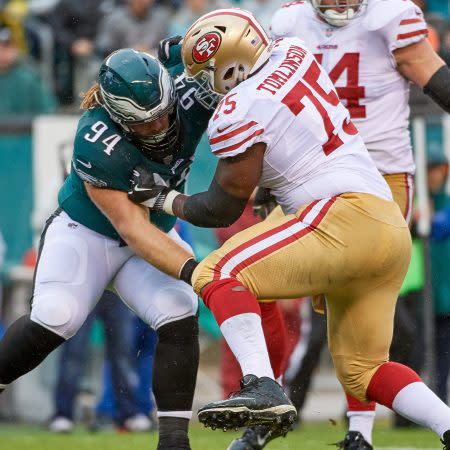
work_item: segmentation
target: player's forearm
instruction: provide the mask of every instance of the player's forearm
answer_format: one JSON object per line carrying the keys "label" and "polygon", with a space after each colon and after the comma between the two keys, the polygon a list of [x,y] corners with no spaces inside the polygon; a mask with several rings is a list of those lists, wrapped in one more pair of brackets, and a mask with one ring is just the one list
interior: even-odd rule
{"label": "player's forearm", "polygon": [[245,208],[247,200],[238,198],[226,192],[213,180],[208,191],[190,196],[180,194],[173,197],[171,200],[169,195],[164,205],[164,211],[174,215],[197,226],[210,228],[225,227],[229,226],[235,222],[241,215]]}
{"label": "player's forearm", "polygon": [[180,273],[186,261],[193,258],[192,254],[151,223],[147,221],[137,221],[139,222],[130,223],[118,230],[121,236],[133,251],[152,265],[162,271],[175,278],[180,278]]}
{"label": "player's forearm", "polygon": [[135,253],[162,271],[178,279],[180,272],[187,260],[193,258],[192,254],[186,250],[155,226],[148,221],[148,209],[129,201],[126,193],[113,190],[101,189],[86,185],[90,197],[110,221],[118,233]]}
{"label": "player's forearm", "polygon": [[450,112],[450,71],[448,67],[444,65],[440,69],[436,71],[428,82],[424,87],[424,92],[428,95],[443,109],[447,112]]}

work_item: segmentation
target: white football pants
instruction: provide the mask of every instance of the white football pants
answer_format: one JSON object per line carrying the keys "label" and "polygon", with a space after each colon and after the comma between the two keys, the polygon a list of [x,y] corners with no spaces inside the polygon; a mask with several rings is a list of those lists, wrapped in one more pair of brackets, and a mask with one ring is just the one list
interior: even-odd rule
{"label": "white football pants", "polygon": [[[190,286],[163,273],[133,253],[129,247],[120,245],[118,241],[104,236],[71,219],[65,212],[61,210],[59,214],[50,218],[42,236],[40,252],[35,274],[32,304],[31,320],[67,339],[76,333],[96,304],[105,289],[114,289],[126,304],[143,320],[154,329],[158,329],[162,325],[197,314],[198,302],[197,297]],[[191,251],[193,250],[172,230],[167,234],[172,238]]]}

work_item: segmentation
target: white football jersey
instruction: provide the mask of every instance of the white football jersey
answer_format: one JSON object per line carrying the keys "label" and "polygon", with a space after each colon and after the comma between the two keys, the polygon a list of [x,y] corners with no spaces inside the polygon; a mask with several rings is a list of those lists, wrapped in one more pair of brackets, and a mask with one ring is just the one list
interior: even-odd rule
{"label": "white football jersey", "polygon": [[420,9],[409,0],[368,0],[367,4],[345,27],[331,27],[318,16],[309,1],[299,1],[288,4],[276,12],[272,20],[270,32],[273,38],[288,36],[300,37],[314,53],[317,59],[323,66],[337,88],[338,95],[350,111],[351,117],[360,132],[371,155],[381,173],[385,174],[400,173],[414,173],[414,165],[409,130],[409,82],[397,71],[393,51],[420,41],[427,37],[427,27]]}
{"label": "white football jersey", "polygon": [[267,146],[264,157],[263,170],[259,185],[270,189],[285,213],[293,213],[302,205],[311,201],[350,192],[370,193],[385,199],[392,199],[389,188],[372,161],[362,139],[350,119],[348,110],[340,103],[334,87],[330,79],[301,40],[297,38],[284,38],[273,42],[269,60],[262,68],[236,87],[222,99],[209,123],[208,130],[212,152],[220,158],[232,157],[244,152],[255,143],[262,142]]}

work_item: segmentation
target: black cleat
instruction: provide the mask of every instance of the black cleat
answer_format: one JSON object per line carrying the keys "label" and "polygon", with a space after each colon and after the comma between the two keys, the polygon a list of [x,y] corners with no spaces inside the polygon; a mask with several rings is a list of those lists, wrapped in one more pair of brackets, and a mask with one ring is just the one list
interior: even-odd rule
{"label": "black cleat", "polygon": [[198,415],[199,421],[207,427],[209,426],[214,429],[219,428],[225,430],[241,427],[262,424],[284,428],[289,428],[295,421],[297,417],[297,413],[295,408],[292,404],[279,384],[274,380],[268,377],[263,377],[259,378],[253,375],[246,375],[241,381],[241,390],[233,394],[226,400],[210,403],[199,409]]}
{"label": "black cleat", "polygon": [[444,444],[443,450],[450,450],[450,430],[449,430],[445,432],[443,436],[442,444]]}
{"label": "black cleat", "polygon": [[373,446],[366,441],[361,433],[356,431],[349,431],[346,435],[343,441],[336,444],[337,448],[343,450],[373,450]]}
{"label": "black cleat", "polygon": [[268,425],[257,425],[252,427],[248,427],[240,438],[233,440],[227,450],[261,450],[271,441],[282,436],[284,437],[290,429],[290,426],[282,427],[271,427]]}

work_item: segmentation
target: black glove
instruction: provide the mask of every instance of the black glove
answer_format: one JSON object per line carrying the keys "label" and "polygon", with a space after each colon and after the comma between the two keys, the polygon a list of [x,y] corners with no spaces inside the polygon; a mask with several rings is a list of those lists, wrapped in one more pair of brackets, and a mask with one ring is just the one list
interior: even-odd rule
{"label": "black glove", "polygon": [[150,208],[154,211],[162,211],[165,198],[167,194],[170,190],[164,180],[157,174],[148,172],[143,166],[137,166],[133,169],[133,173],[131,181],[131,189],[128,193],[128,197],[133,203],[142,204]]}
{"label": "black glove", "polygon": [[270,190],[266,188],[258,187],[253,203],[253,212],[254,216],[259,217],[264,220],[272,211],[274,209],[277,207],[277,203],[275,197],[270,194]]}
{"label": "black glove", "polygon": [[160,62],[165,62],[169,60],[170,56],[170,47],[174,45],[178,45],[182,40],[182,36],[172,36],[174,37],[167,38],[160,41],[158,48],[158,58]]}

